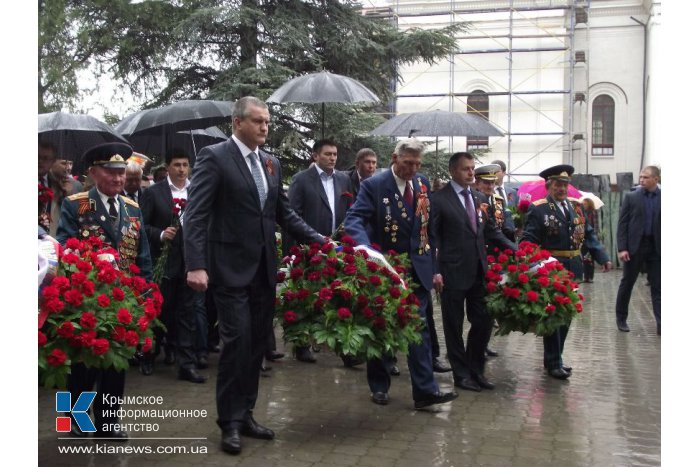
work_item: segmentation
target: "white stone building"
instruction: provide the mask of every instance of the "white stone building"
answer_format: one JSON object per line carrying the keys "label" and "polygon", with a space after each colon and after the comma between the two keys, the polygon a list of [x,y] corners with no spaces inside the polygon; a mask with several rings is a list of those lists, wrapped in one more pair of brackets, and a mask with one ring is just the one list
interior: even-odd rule
{"label": "white stone building", "polygon": [[421,63],[401,68],[402,82],[396,84],[396,113],[441,109],[456,112],[479,111],[501,130],[506,136],[485,138],[440,137],[440,147],[451,151],[488,147],[491,151],[482,159],[486,162],[497,159],[506,160],[513,182],[535,178],[542,169],[558,163],[572,163],[578,173],[607,174],[614,185],[617,172],[633,172],[634,179],[642,166],[660,162],[655,154],[654,109],[655,90],[654,71],[661,3],[650,0],[415,0],[372,0],[373,7],[366,8],[364,14],[384,16],[402,28],[431,28],[462,22],[470,23],[470,28],[459,36],[459,53],[433,66]]}

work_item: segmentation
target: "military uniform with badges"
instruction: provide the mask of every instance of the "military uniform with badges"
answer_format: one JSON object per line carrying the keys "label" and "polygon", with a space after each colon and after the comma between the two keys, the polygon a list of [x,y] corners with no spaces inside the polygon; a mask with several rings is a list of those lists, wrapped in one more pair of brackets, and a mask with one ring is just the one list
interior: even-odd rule
{"label": "military uniform with badges", "polygon": [[[522,241],[528,241],[539,245],[548,251],[570,271],[574,274],[576,280],[581,280],[583,273],[583,263],[580,250],[583,244],[588,248],[596,262],[603,264],[609,263],[609,258],[604,248],[598,240],[592,227],[587,222],[580,205],[571,198],[558,202],[550,194],[545,198],[534,201],[529,208],[523,234]],[[563,364],[562,355],[564,344],[568,331],[568,325],[564,325],[551,335],[544,337],[544,364],[550,375],[560,379],[566,379],[570,374],[570,368]],[[571,165],[558,165],[542,171],[539,175],[546,180],[569,181],[574,169]]]}
{"label": "military uniform with badges", "polygon": [[[85,240],[91,237],[98,237],[119,252],[119,258],[117,263],[120,270],[128,270],[130,264],[135,264],[141,269],[140,275],[150,282],[152,269],[148,242],[143,225],[143,219],[138,204],[130,199],[119,194],[109,197],[99,192],[97,185],[90,190],[67,197],[62,204],[56,238],[63,246],[68,239],[73,237]],[[116,411],[120,407],[116,404],[103,404],[103,395],[122,397],[124,393],[125,379],[125,372],[112,369],[88,368],[81,363],[72,363],[68,384],[73,402],[82,392],[96,390],[98,394],[93,405],[93,414],[98,437],[126,440],[129,435],[113,426],[119,422],[117,417],[103,415],[104,411]],[[126,167],[125,159],[133,152],[128,145],[120,143],[110,143],[93,147],[84,154],[86,166],[98,166],[107,169],[122,169]],[[76,436],[87,436],[75,428],[71,433]],[[107,198],[111,208],[106,207],[101,197]]]}
{"label": "military uniform with badges", "polygon": [[[482,203],[480,208],[489,221],[493,223],[494,227],[499,231],[511,242],[515,242],[515,228],[511,213],[505,206],[505,202],[501,196],[495,193],[489,196],[488,194],[482,192],[487,199],[489,203]],[[497,178],[496,172],[500,171],[500,167],[496,164],[482,165],[474,170],[475,178],[495,182]],[[504,245],[494,245],[492,241],[487,247],[488,254],[493,254],[496,247],[504,248]],[[516,246],[509,243],[507,247],[512,248]]]}

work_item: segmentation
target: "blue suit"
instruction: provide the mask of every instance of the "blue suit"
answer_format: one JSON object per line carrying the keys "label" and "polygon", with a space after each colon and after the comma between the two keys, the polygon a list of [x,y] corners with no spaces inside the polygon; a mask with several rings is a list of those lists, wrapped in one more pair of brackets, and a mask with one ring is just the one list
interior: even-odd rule
{"label": "blue suit", "polygon": [[[414,196],[413,206],[407,206],[400,192],[391,170],[387,170],[362,182],[356,201],[350,209],[345,220],[345,232],[361,245],[378,244],[383,252],[393,249],[399,253],[408,253],[412,264],[412,277],[418,286],[414,291],[420,300],[420,315],[425,320],[428,305],[431,298],[432,281],[435,270],[434,243],[429,223],[430,186],[426,177],[420,174],[414,177],[412,181]],[[411,375],[413,398],[419,400],[439,391],[432,369],[431,339],[426,325],[421,332],[422,342],[409,347],[408,364]],[[389,370],[393,362],[388,355],[381,359],[370,360],[367,364],[367,376],[371,391],[388,393],[391,382]],[[427,212],[422,216],[417,216],[415,211],[420,200],[423,206],[428,203]]]}

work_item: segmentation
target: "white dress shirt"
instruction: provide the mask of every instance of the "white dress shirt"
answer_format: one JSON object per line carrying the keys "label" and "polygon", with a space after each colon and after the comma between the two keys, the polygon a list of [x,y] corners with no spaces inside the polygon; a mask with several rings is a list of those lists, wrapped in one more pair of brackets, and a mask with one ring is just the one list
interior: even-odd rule
{"label": "white dress shirt", "polygon": [[[404,195],[405,189],[407,183],[409,183],[412,181],[407,181],[397,176],[394,170],[394,166],[392,164],[391,169],[391,171],[394,178],[397,184],[399,190],[402,196]],[[412,192],[415,193],[415,188],[411,182],[411,185]]]}
{"label": "white dress shirt", "polygon": [[248,156],[253,151],[256,155],[255,161],[257,165],[261,172],[263,181],[265,194],[269,193],[268,192],[268,185],[267,180],[264,174],[265,169],[262,165],[259,157],[258,146],[254,149],[249,148],[234,135],[231,136],[234,142],[238,147],[242,155],[245,162],[252,174],[252,170],[250,160]]}
{"label": "white dress shirt", "polygon": [[315,163],[313,163],[318,173],[332,213],[332,218],[331,233],[335,228],[335,197],[334,182],[335,168],[330,176],[323,170]]}

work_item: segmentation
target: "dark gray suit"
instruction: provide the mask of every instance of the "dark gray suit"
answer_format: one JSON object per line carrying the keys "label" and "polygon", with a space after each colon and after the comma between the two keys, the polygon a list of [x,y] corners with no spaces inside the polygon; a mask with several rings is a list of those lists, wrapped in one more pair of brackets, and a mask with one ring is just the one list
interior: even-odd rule
{"label": "dark gray suit", "polygon": [[651,235],[645,235],[644,229],[647,213],[645,203],[646,190],[640,188],[626,195],[623,201],[618,222],[617,241],[618,251],[627,251],[631,259],[623,264],[623,277],[620,283],[616,303],[616,318],[618,323],[626,323],[631,293],[643,263],[647,264],[648,279],[651,286],[651,294],[654,315],[657,323],[657,331],[660,332],[661,314],[661,190],[657,187],[656,194],[652,199],[654,207],[654,214],[651,220]]}
{"label": "dark gray suit", "polygon": [[269,330],[272,325],[276,280],[276,258],[275,223],[279,224],[299,240],[308,242],[325,240],[303,222],[289,206],[289,201],[283,190],[280,163],[276,158],[261,151],[259,157],[268,186],[266,198],[262,209],[251,171],[235,142],[231,139],[221,143],[205,147],[199,152],[188,194],[189,200],[184,224],[186,270],[207,269],[218,314],[222,345],[217,380],[217,422],[223,431],[239,428],[247,415],[253,410],[257,398],[259,374]]}
{"label": "dark gray suit", "polygon": [[[506,238],[500,230],[496,228],[495,221],[488,217],[487,211],[479,208],[482,203],[487,204],[489,200],[481,193],[472,191],[472,199],[477,212],[477,232],[470,226],[465,208],[451,184],[434,193],[432,210],[434,234],[437,243],[438,257],[438,271],[443,277],[444,289],[441,295],[443,324],[447,354],[452,368],[455,381],[462,379],[483,375],[485,360],[484,354],[489,340],[493,321],[486,311],[484,275],[487,269],[486,246],[485,237],[491,245],[504,249],[509,248],[514,250],[518,247]],[[467,318],[471,324],[466,347],[463,338],[464,310],[465,300],[467,305]]]}

